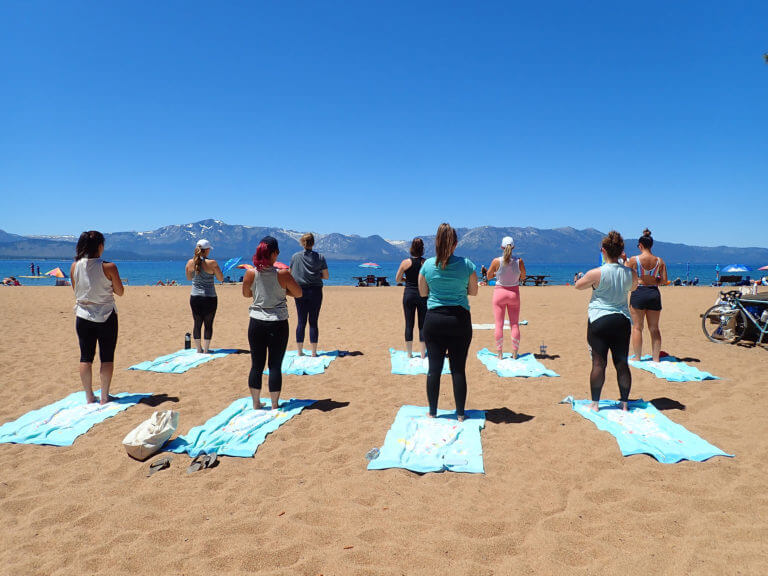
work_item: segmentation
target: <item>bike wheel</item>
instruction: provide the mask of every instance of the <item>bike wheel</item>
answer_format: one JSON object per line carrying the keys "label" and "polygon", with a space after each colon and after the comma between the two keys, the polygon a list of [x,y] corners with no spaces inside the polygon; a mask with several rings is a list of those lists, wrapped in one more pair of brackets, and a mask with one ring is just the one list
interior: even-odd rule
{"label": "bike wheel", "polygon": [[738,341],[743,337],[746,330],[747,320],[744,314],[741,310],[717,304],[708,309],[702,316],[702,329],[705,335],[710,341],[718,343],[734,343]]}

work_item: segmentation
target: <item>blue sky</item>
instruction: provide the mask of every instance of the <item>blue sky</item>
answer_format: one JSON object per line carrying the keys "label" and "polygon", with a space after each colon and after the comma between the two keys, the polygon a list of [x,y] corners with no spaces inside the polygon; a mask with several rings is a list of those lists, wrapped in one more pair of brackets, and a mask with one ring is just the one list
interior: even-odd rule
{"label": "blue sky", "polygon": [[105,231],[142,230],[214,217],[232,223],[402,238],[433,231],[442,220],[458,226],[487,225],[616,229],[635,237],[647,226],[658,240],[706,245],[767,246],[765,197],[768,190],[766,152],[768,69],[762,55],[768,51],[767,1],[527,2],[34,2],[7,0],[0,5],[0,204],[0,229],[19,234],[74,234],[91,227]]}

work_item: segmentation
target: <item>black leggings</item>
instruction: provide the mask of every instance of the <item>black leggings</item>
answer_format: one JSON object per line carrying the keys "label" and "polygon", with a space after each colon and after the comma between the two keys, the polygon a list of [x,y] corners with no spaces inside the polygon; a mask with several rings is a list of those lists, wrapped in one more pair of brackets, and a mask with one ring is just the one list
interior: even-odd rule
{"label": "black leggings", "polygon": [[288,342],[289,332],[288,321],[267,321],[251,318],[248,329],[248,337],[250,348],[252,365],[250,370],[248,383],[250,388],[261,390],[264,367],[268,360],[269,375],[268,382],[270,392],[280,392],[282,387],[282,379],[281,366]]}
{"label": "black leggings", "polygon": [[610,350],[614,366],[616,370],[621,401],[628,402],[631,385],[631,375],[627,359],[629,351],[631,328],[630,320],[622,314],[617,313],[604,316],[588,324],[587,340],[591,348],[592,366],[590,382],[592,401],[599,401],[605,378],[608,351]]}
{"label": "black leggings", "polygon": [[96,346],[98,341],[100,361],[103,363],[109,363],[114,361],[114,353],[116,346],[118,334],[118,321],[117,312],[113,311],[109,317],[103,322],[96,322],[78,317],[76,319],[76,332],[78,336],[80,349],[80,363],[92,363],[95,356]]}
{"label": "black leggings", "polygon": [[305,338],[305,330],[307,321],[309,321],[309,337],[311,343],[317,343],[319,337],[318,320],[323,297],[322,290],[322,286],[306,286],[302,285],[302,297],[295,299],[297,311],[296,342],[303,343]]}
{"label": "black leggings", "polygon": [[204,339],[209,341],[212,337],[213,329],[213,323],[217,309],[217,297],[199,296],[190,296],[190,307],[192,311],[194,321],[193,332],[193,338],[200,341],[201,335],[201,327],[205,325],[204,334]]}
{"label": "black leggings", "polygon": [[414,320],[418,316],[419,340],[423,342],[424,338],[423,331],[424,321],[427,309],[426,305],[427,299],[420,296],[417,288],[407,286],[404,291],[403,298],[403,306],[405,317],[405,342],[413,342]]}
{"label": "black leggings", "polygon": [[437,412],[441,374],[446,353],[448,353],[457,415],[463,417],[467,391],[465,372],[466,360],[472,336],[471,316],[469,311],[460,306],[446,306],[427,310],[424,323],[423,331],[428,357],[427,392],[430,415],[435,416]]}

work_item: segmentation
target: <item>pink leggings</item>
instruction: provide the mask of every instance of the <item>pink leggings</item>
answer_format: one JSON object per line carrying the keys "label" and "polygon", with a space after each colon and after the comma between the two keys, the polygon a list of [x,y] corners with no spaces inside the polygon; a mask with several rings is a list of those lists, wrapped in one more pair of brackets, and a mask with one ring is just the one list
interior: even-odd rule
{"label": "pink leggings", "polygon": [[495,320],[495,331],[496,349],[500,352],[503,348],[503,334],[505,311],[507,312],[509,317],[512,346],[513,350],[518,351],[520,339],[519,318],[520,304],[519,287],[506,287],[496,286],[493,293],[493,308]]}

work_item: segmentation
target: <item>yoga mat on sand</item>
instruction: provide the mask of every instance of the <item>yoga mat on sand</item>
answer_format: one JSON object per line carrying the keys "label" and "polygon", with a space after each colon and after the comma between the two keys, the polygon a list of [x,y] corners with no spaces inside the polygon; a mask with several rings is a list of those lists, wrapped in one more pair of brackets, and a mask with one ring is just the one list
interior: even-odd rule
{"label": "yoga mat on sand", "polygon": [[697,368],[689,365],[672,356],[661,357],[659,362],[654,362],[651,355],[644,355],[640,361],[632,360],[636,356],[632,355],[629,360],[630,366],[650,372],[658,378],[673,382],[703,381],[704,380],[719,379],[719,378],[707,372],[701,371]]}
{"label": "yoga mat on sand", "polygon": [[[479,330],[491,330],[495,329],[495,323],[479,323],[477,324],[472,324],[472,328]],[[503,330],[509,330],[510,325],[508,320],[505,320]],[[527,320],[520,320],[517,324],[520,326],[529,324]]]}
{"label": "yoga mat on sand", "polygon": [[[281,367],[282,374],[303,375],[314,375],[323,373],[333,360],[339,356],[339,350],[329,351],[318,351],[316,357],[312,357],[309,351],[304,350],[304,356],[298,356],[297,350],[286,351]],[[264,374],[269,374],[269,370],[265,369]]]}
{"label": "yoga mat on sand", "polygon": [[389,468],[403,468],[420,473],[450,471],[457,472],[484,473],[480,430],[485,426],[485,411],[471,410],[465,412],[466,418],[465,422],[458,422],[454,412],[438,410],[437,418],[427,418],[428,408],[407,405],[401,407],[392,426],[388,432],[378,457],[368,463],[368,470],[377,470]]}
{"label": "yoga mat on sand", "polygon": [[213,349],[210,354],[199,353],[194,349],[183,349],[176,352],[156,358],[155,360],[142,362],[127,368],[131,370],[150,371],[164,373],[180,374],[209,361],[237,352],[237,350],[231,349]]}
{"label": "yoga mat on sand", "polygon": [[[220,413],[214,416],[202,425],[192,428],[187,434],[170,441],[162,450],[178,453],[187,453],[192,457],[202,454],[215,453],[220,456],[252,457],[269,434],[298,414],[306,407],[317,401],[300,399],[280,400],[280,410],[264,409],[253,410],[253,400],[249,397],[236,400]],[[271,406],[270,400],[262,398],[262,402],[267,406]]]}
{"label": "yoga mat on sand", "polygon": [[[412,357],[408,358],[406,351],[400,351],[390,348],[391,370],[391,374],[406,375],[426,375],[428,371],[428,358],[421,358],[420,353],[413,353]],[[448,359],[445,358],[441,374],[449,374],[450,372]]]}
{"label": "yoga mat on sand", "polygon": [[485,347],[477,353],[477,358],[492,372],[496,372],[499,376],[506,377],[535,377],[544,376],[557,377],[560,375],[547,368],[541,363],[530,353],[519,355],[517,359],[513,359],[511,353],[504,353],[502,361],[499,361],[496,353],[492,352]]}
{"label": "yoga mat on sand", "polygon": [[628,411],[622,411],[619,402],[602,399],[599,403],[600,410],[596,413],[590,409],[591,402],[587,400],[575,400],[571,395],[560,402],[570,404],[573,410],[596,424],[599,429],[611,433],[617,440],[623,456],[644,453],[649,454],[662,463],[675,463],[683,460],[704,461],[715,456],[733,457],[677,424],[667,418],[651,403],[642,400],[630,401]]}
{"label": "yoga mat on sand", "polygon": [[[71,446],[76,438],[85,433],[93,426],[136,404],[143,398],[151,396],[145,393],[138,394],[120,393],[111,395],[115,399],[104,405],[97,403],[86,403],[84,390],[70,394],[63,399],[44,407],[27,413],[16,420],[0,425],[0,443],[41,444],[60,446]],[[99,390],[95,395],[99,398]]]}

